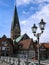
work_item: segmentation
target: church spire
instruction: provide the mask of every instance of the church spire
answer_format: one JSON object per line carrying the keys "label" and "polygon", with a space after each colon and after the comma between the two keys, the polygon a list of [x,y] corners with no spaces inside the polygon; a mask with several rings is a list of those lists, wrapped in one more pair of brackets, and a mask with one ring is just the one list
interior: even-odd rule
{"label": "church spire", "polygon": [[14,39],[18,37],[19,35],[20,37],[20,28],[18,16],[16,5],[16,4],[15,2],[14,11],[14,15],[11,28],[11,38]]}

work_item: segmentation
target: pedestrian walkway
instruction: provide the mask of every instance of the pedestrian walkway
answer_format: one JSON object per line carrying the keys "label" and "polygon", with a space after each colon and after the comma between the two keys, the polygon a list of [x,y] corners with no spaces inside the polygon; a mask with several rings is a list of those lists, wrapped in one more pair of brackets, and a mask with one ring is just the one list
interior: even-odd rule
{"label": "pedestrian walkway", "polygon": [[[38,60],[34,60],[28,59],[28,61],[25,59],[20,58],[20,59],[13,57],[1,57],[0,60],[0,65],[26,65],[27,62],[28,64],[29,65],[38,65]],[[45,61],[40,61],[40,64],[43,65],[49,65],[49,60],[43,60]]]}
{"label": "pedestrian walkway", "polygon": [[9,65],[9,64],[3,61],[4,62],[0,61],[0,65]]}

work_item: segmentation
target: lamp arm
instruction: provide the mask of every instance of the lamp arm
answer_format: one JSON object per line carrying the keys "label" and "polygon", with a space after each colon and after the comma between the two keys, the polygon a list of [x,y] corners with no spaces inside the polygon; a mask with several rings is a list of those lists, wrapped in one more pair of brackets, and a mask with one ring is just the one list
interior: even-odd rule
{"label": "lamp arm", "polygon": [[34,34],[34,37],[35,35],[38,39],[40,37],[43,32],[43,31],[40,33]]}

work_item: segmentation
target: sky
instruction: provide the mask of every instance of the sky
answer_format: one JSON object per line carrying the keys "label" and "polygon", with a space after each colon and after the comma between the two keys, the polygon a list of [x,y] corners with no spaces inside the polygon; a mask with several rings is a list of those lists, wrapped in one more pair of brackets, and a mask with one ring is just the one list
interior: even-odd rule
{"label": "sky", "polygon": [[[38,38],[34,37],[34,36],[32,32],[32,31],[31,27],[33,26],[34,22],[38,28],[37,30],[37,34],[39,32],[40,34],[41,31],[39,27],[39,23],[41,20],[41,19],[45,20],[43,21],[46,22],[45,29],[43,33],[40,37],[40,42],[49,42],[49,0],[16,0],[16,5],[19,19],[20,26],[21,28],[21,35],[25,34],[26,32],[31,39],[32,37],[34,41],[35,40]],[[0,0],[0,37],[4,36],[2,35],[7,35],[5,36],[10,37],[10,34],[11,30],[10,32],[11,28],[11,24],[13,19],[14,10],[15,0]]]}

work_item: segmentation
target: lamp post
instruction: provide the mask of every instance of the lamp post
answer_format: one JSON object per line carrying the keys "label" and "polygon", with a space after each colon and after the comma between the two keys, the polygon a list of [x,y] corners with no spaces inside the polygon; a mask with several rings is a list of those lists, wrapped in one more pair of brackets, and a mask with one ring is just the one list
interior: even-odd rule
{"label": "lamp post", "polygon": [[[43,20],[42,18],[41,21],[39,24],[39,25],[41,32],[40,33],[36,33],[37,29],[37,26],[34,24],[32,28],[32,33],[33,31],[34,36],[36,36],[38,41],[38,45],[39,45],[39,41],[40,37],[44,30],[45,24],[46,24]],[[38,46],[38,65],[40,65],[40,46]]]}

